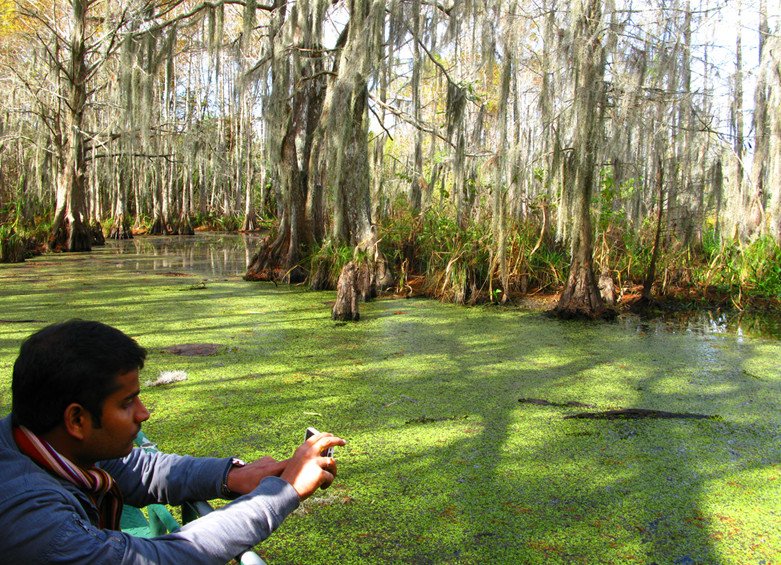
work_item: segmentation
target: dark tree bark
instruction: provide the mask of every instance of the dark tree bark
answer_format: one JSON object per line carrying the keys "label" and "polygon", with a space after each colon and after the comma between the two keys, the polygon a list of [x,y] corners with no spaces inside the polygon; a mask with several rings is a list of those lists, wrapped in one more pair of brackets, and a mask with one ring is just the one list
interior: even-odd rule
{"label": "dark tree bark", "polygon": [[[269,259],[277,266],[276,270],[284,274],[281,280],[288,283],[300,283],[306,278],[306,273],[300,265],[303,246],[315,242],[312,226],[307,216],[308,180],[308,166],[311,154],[313,133],[322,109],[322,89],[318,80],[314,79],[309,81],[295,94],[281,145],[280,178],[283,188],[284,205],[278,236],[271,247]],[[304,139],[302,147],[303,155],[299,156],[298,139]]]}
{"label": "dark tree bark", "polygon": [[127,184],[124,180],[131,175],[125,173],[125,167],[123,162],[115,164],[116,170],[115,169],[116,180],[114,188],[114,202],[112,205],[112,213],[113,223],[107,237],[114,240],[132,239],[133,237],[128,211],[127,202]]}
{"label": "dark tree bark", "polygon": [[573,256],[565,286],[554,312],[557,317],[565,319],[582,317],[591,318],[607,316],[608,312],[602,300],[593,268],[592,247],[593,236],[590,221],[584,221],[578,231],[573,236]]}
{"label": "dark tree bark", "polygon": [[350,4],[350,20],[338,42],[341,51],[334,69],[335,78],[331,83],[327,92],[318,133],[322,138],[322,147],[319,151],[316,174],[323,176],[336,192],[332,220],[332,240],[338,245],[347,245],[366,255],[366,263],[361,263],[360,267],[368,266],[372,289],[376,287],[378,273],[382,272],[384,282],[389,271],[387,260],[377,246],[377,234],[371,217],[371,180],[368,129],[368,81],[377,63],[376,59],[382,52],[380,45],[382,40],[384,4],[381,0],[359,0]]}
{"label": "dark tree bark", "polygon": [[[147,181],[152,186],[153,208],[153,221],[149,231],[149,235],[171,235],[165,220],[163,201],[162,181],[160,177],[160,163],[156,162],[153,170],[151,169],[146,173]],[[154,152],[157,152],[157,144],[153,143]]]}

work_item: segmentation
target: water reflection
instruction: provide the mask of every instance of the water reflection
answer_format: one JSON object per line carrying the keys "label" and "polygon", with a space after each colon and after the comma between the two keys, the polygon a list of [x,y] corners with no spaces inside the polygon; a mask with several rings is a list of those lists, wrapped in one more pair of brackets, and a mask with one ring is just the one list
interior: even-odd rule
{"label": "water reflection", "polygon": [[104,252],[112,256],[112,262],[116,268],[139,272],[152,271],[172,272],[207,277],[217,278],[243,276],[250,259],[256,251],[262,236],[258,235],[213,233],[200,233],[194,236],[138,236],[131,240],[107,241]]}
{"label": "water reflection", "polygon": [[700,311],[678,311],[649,318],[628,314],[619,317],[617,322],[630,331],[639,334],[680,333],[702,336],[722,334],[736,336],[740,341],[744,335],[760,336],[781,339],[781,318],[777,314],[756,312],[742,312],[737,310],[725,311]]}
{"label": "water reflection", "polygon": [[[97,268],[113,267],[134,272],[144,272],[153,271],[206,278],[220,278],[243,277],[250,260],[258,248],[263,235],[234,234],[207,232],[189,236],[139,236],[131,240],[108,241],[104,248],[94,248],[92,253],[86,254]],[[734,336],[740,341],[744,335],[760,336],[781,339],[781,317],[769,313],[757,312],[751,313],[736,311],[675,311],[648,318],[630,314],[619,316],[617,323],[638,336],[683,333],[700,336],[727,335]],[[70,254],[62,254],[63,261]]]}

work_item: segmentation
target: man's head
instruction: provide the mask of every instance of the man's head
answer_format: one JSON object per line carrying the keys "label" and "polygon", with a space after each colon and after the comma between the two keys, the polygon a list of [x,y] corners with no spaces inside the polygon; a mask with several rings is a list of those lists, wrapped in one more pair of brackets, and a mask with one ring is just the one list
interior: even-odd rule
{"label": "man's head", "polygon": [[100,428],[103,405],[107,398],[121,388],[120,375],[143,368],[147,351],[119,330],[98,322],[74,320],[49,326],[30,336],[21,346],[19,356],[14,365],[12,387],[12,418],[15,425],[23,425],[38,435],[47,433],[62,423],[66,407],[76,403],[88,411],[95,427]]}

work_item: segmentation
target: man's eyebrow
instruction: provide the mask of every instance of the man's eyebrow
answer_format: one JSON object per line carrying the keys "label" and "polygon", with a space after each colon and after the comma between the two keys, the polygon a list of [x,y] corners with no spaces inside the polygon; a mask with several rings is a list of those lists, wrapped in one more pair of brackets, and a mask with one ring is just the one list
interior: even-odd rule
{"label": "man's eyebrow", "polygon": [[124,397],[120,400],[123,401],[130,400],[140,395],[140,389],[137,389]]}

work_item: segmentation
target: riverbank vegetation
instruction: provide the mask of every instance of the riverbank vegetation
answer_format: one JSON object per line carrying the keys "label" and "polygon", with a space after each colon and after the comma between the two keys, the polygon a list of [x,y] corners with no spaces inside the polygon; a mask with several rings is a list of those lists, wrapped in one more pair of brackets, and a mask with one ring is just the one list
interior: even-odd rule
{"label": "riverbank vegetation", "polygon": [[421,292],[459,303],[509,300],[513,295],[556,292],[559,315],[601,315],[616,301],[648,306],[664,295],[741,308],[757,300],[778,301],[781,210],[780,76],[776,59],[778,14],[762,0],[717,6],[695,0],[632,3],[582,0],[532,2],[497,0],[484,4],[385,0],[282,2],[111,2],[84,0],[44,5],[20,0],[2,5],[0,110],[0,202],[4,261],[19,260],[23,244],[61,251],[86,251],[106,237],[120,239],[138,233],[190,235],[199,224],[241,230],[271,229],[246,278],[331,286],[345,257],[365,260],[378,280],[391,271],[396,292]]}

